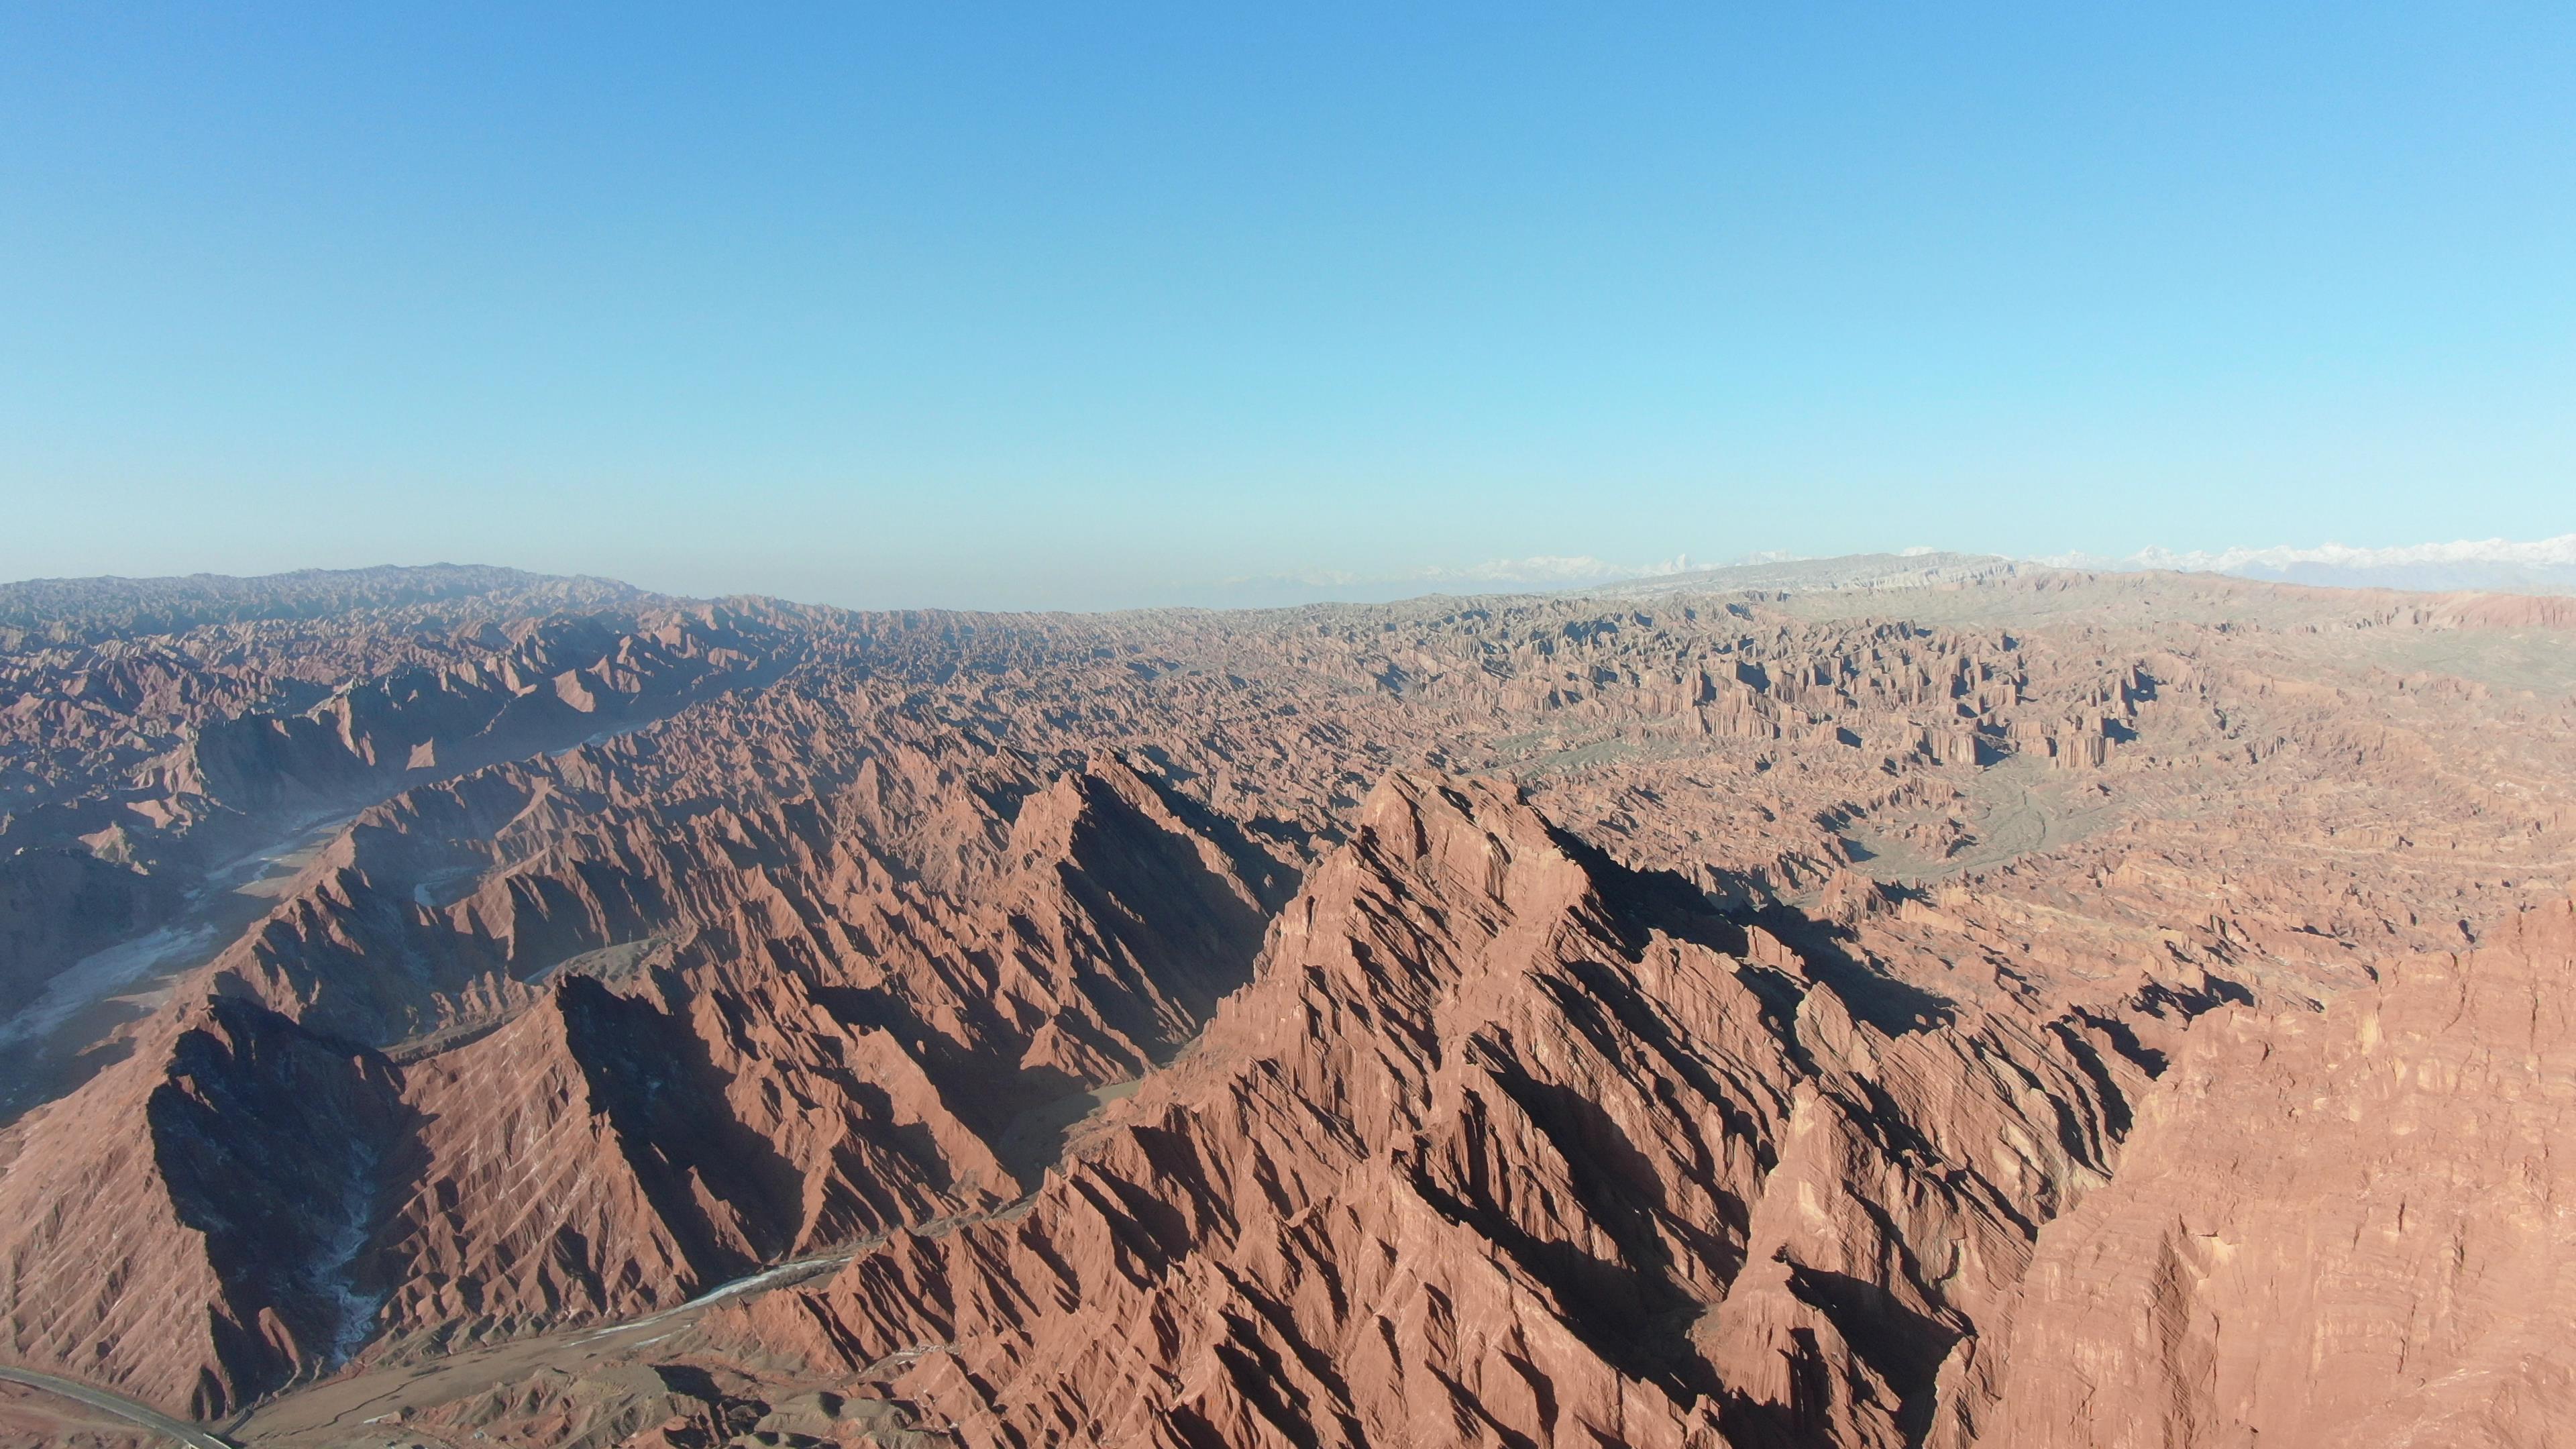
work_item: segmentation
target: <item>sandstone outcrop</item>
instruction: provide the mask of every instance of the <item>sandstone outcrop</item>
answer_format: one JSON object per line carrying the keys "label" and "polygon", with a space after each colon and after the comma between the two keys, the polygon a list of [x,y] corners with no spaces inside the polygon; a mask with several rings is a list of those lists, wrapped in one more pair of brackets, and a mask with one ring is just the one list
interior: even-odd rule
{"label": "sandstone outcrop", "polygon": [[[16,1350],[32,1361],[65,1362],[87,1337],[113,1345],[87,1371],[158,1401],[209,1414],[343,1359],[367,1340],[452,1345],[498,1333],[661,1308],[771,1261],[1008,1200],[1023,1186],[999,1155],[1023,1115],[1168,1058],[1247,971],[1265,916],[1226,852],[1187,825],[1143,777],[1108,758],[1024,793],[1011,820],[981,817],[954,893],[930,890],[817,808],[700,816],[693,832],[655,838],[633,821],[596,833],[566,776],[513,767],[435,788],[363,821],[306,870],[311,883],[200,979],[203,1018],[339,1056],[379,1099],[341,1161],[307,1161],[314,1122],[256,1104],[294,1094],[324,1069],[283,1048],[233,1059],[221,1100],[243,1104],[214,1124],[167,1130],[153,1103],[211,1080],[196,1059],[202,1031],[144,1035],[125,1064],[18,1127],[27,1145],[4,1182],[29,1198],[0,1241],[22,1276],[0,1281],[0,1298],[25,1304]],[[211,1143],[253,1160],[301,1163],[296,1191],[353,1223],[331,1261],[280,1246],[271,1257],[314,1280],[308,1304],[264,1277],[243,1278],[183,1204],[261,1188],[258,1172],[192,1189],[180,1148]],[[419,873],[536,821],[541,849],[445,907],[419,904]],[[168,1278],[185,1270],[182,1294],[256,1327],[257,1353],[193,1322],[120,1321],[127,1274]],[[116,1266],[98,1302],[42,1272],[68,1262]],[[53,1163],[114,1166],[115,1190],[65,1195]],[[884,807],[882,770],[855,773],[854,819]]]}
{"label": "sandstone outcrop", "polygon": [[70,1109],[18,1124],[0,1145],[8,1164],[0,1179],[0,1338],[14,1361],[60,1369],[194,1415],[213,1415],[335,1357],[365,1314],[352,1300],[347,1270],[371,1223],[370,1187],[405,1117],[393,1077],[381,1059],[323,1040],[248,1001],[207,999],[160,1019],[128,1058],[99,1076]]}
{"label": "sandstone outcrop", "polygon": [[1020,1215],[930,1236],[908,1231],[856,1259],[823,1289],[775,1294],[748,1313],[753,1333],[836,1361],[969,1444],[1506,1444],[1957,1443],[1988,1374],[1979,1335],[2005,1320],[2034,1226],[2105,1172],[2104,1089],[2037,1023],[1993,1019],[1939,1040],[1879,1033],[1782,951],[1767,966],[1678,880],[1623,871],[1490,784],[1399,776],[1372,794],[1346,844],[1280,914],[1255,982],[1226,1005],[1187,1062],[1149,1081]]}
{"label": "sandstone outcrop", "polygon": [[[2519,602],[1988,566],[1973,560],[1844,592],[1808,565],[1723,593],[1712,579],[1614,597],[1444,599],[1232,615],[855,614],[473,569],[0,590],[0,1355],[199,1415],[258,1409],[236,1438],[283,1445],[913,1442],[1927,1444],[2547,1439],[2559,1426],[2553,1193],[2555,940],[2576,863],[2576,663],[2557,615]],[[692,1299],[780,1267],[714,1308]]]}
{"label": "sandstone outcrop", "polygon": [[2116,1182],[2043,1231],[2010,1351],[2003,1408],[1983,1443],[2034,1446],[2536,1445],[2561,1441],[2576,1418],[2576,1350],[2565,1330],[2576,1305],[2576,1168],[2564,1149],[2576,1127],[2576,911],[2565,905],[2527,913],[2474,950],[2393,961],[2377,984],[2342,996],[2325,1010],[2231,1011],[2199,1029],[2143,1107]]}

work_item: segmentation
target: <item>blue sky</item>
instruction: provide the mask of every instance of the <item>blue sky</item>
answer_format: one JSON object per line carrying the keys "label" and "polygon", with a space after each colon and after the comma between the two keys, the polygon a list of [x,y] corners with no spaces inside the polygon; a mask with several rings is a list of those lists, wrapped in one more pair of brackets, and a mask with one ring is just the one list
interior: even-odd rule
{"label": "blue sky", "polygon": [[0,577],[470,560],[849,603],[1077,607],[1240,596],[1266,575],[1380,580],[1539,554],[1635,561],[1931,545],[2021,553],[2550,535],[2576,526],[2576,8],[2537,5],[1404,7],[1058,6],[130,6],[0,4]]}

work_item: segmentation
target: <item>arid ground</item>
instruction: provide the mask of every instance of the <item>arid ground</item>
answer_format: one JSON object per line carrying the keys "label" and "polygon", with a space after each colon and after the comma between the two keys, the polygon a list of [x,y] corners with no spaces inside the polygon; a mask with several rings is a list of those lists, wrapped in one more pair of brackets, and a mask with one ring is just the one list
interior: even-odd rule
{"label": "arid ground", "polygon": [[[2200,575],[2082,573],[1943,555],[1685,575],[1607,591],[1235,613],[870,614],[467,568],[0,586],[0,1358],[262,1447],[728,1445],[2251,1446],[2553,1444],[2576,1426],[2576,599],[2309,589]],[[113,1411],[0,1384],[0,1441],[99,1446],[152,1442]]]}

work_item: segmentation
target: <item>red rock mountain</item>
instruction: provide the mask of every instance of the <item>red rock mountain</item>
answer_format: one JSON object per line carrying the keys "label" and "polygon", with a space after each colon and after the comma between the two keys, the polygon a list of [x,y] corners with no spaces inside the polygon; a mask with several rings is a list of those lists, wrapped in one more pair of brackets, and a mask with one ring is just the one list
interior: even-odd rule
{"label": "red rock mountain", "polygon": [[[1980,566],[1891,574],[1882,562],[1579,598],[1449,600],[1238,615],[860,615],[468,569],[0,590],[0,1363],[71,1378],[269,1445],[1167,1444],[1932,1445],[2554,1442],[2570,1425],[2556,1158],[2576,831],[2576,632],[2523,603]],[[100,1434],[78,1406],[45,1418],[12,1389],[0,1433]]]}
{"label": "red rock mountain", "polygon": [[2576,1348],[2565,1331],[2576,1303],[2576,1167],[2565,1148],[2576,1128],[2576,908],[2564,905],[2531,911],[2476,950],[2396,960],[2379,982],[2324,1009],[2235,1014],[2196,1033],[2134,1131],[2119,1180],[2043,1231],[2013,1343],[1997,1442],[2036,1446],[2351,1445],[2453,1446],[2557,1443],[2576,1422]]}
{"label": "red rock mountain", "polygon": [[1256,980],[1221,1011],[1188,1061],[1152,1079],[1022,1214],[929,1237],[907,1232],[860,1256],[821,1289],[773,1295],[751,1313],[758,1334],[837,1361],[969,1444],[1638,1444],[1958,1441],[1992,1373],[1977,1343],[2005,1322],[2036,1224],[2104,1169],[2099,1088],[2047,1023],[2006,1017],[1892,1037],[1854,1019],[1843,1001],[1776,946],[1761,953],[1676,879],[1627,872],[1482,782],[1397,776],[1369,797],[1351,842],[1326,860],[1276,922]]}

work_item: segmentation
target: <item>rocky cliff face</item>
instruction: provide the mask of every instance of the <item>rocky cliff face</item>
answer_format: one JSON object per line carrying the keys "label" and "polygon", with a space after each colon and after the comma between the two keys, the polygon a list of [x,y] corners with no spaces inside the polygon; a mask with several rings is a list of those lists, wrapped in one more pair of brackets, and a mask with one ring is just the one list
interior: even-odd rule
{"label": "rocky cliff face", "polygon": [[[2576,664],[2545,610],[2197,580],[2023,572],[1878,593],[1459,600],[1234,616],[847,615],[758,601],[700,606],[570,581],[449,572],[54,600],[0,635],[0,989],[22,1002],[0,1034],[0,1354],[202,1415],[255,1406],[249,1442],[516,1444],[922,1443],[1919,1444],[2545,1441],[2557,1428],[2554,1001],[2576,853]],[[712,1309],[690,1299],[782,1263],[786,1274]]]}
{"label": "rocky cliff face", "polygon": [[2394,961],[2379,982],[2320,1011],[2234,1012],[2199,1030],[2143,1109],[2116,1182],[2043,1231],[2010,1353],[2004,1408],[1984,1442],[2020,1446],[2467,1445],[2555,1443],[2576,1420],[2576,1352],[2564,1330],[2576,1303],[2576,1169],[2564,1148],[2576,1126],[2576,913],[2564,905],[2525,914],[2478,950]]}
{"label": "rocky cliff face", "polygon": [[1624,871],[1490,784],[1400,776],[1369,797],[1354,834],[1279,916],[1254,983],[1223,1009],[1187,1062],[1149,1082],[1020,1215],[932,1236],[907,1232],[856,1259],[822,1290],[775,1295],[748,1315],[763,1339],[829,1358],[969,1443],[1851,1443],[1962,1442],[1992,1371],[1980,1350],[2008,1314],[2035,1227],[2105,1172],[2107,1091],[2040,1022],[2000,1017],[1897,1038],[1854,1020],[1844,1001],[1776,947],[1768,964],[1677,880]]}
{"label": "rocky cliff face", "polygon": [[[27,1214],[0,1226],[0,1249],[22,1269],[0,1292],[24,1308],[19,1352],[39,1361],[69,1360],[157,1400],[211,1414],[344,1358],[365,1341],[447,1347],[537,1327],[664,1308],[769,1261],[1008,1201],[1022,1186],[1000,1155],[1023,1115],[1168,1058],[1247,971],[1264,919],[1256,891],[1137,774],[1108,759],[1024,792],[1012,819],[978,819],[951,892],[833,830],[830,806],[700,816],[691,830],[653,839],[599,793],[576,799],[582,768],[498,771],[420,794],[346,835],[261,929],[196,981],[202,1019],[271,1046],[204,1062],[206,1029],[144,1035],[120,1068],[27,1120],[6,1187],[25,1194]],[[446,906],[420,904],[423,873],[534,827],[546,844]],[[126,1323],[125,1278],[184,1275],[194,1298],[253,1328],[205,1330],[191,1315]],[[323,1057],[374,1094],[360,1129],[311,1117]],[[276,1237],[281,1202],[326,1206],[333,1255]],[[52,1164],[116,1174],[114,1190],[66,1195]],[[110,1271],[103,1298],[53,1276],[67,1262]],[[858,819],[882,804],[882,783],[860,770]],[[346,1142],[346,1155],[315,1160],[314,1141]]]}
{"label": "rocky cliff face", "polygon": [[337,1358],[369,1328],[367,1306],[353,1295],[350,1267],[371,1226],[373,1181],[408,1116],[384,1061],[320,1038],[246,1000],[205,1000],[171,1015],[79,1098],[79,1110],[48,1114],[12,1130],[0,1186],[0,1302],[9,1306],[0,1326],[14,1360],[61,1367],[201,1416],[220,1413],[256,1393]]}

